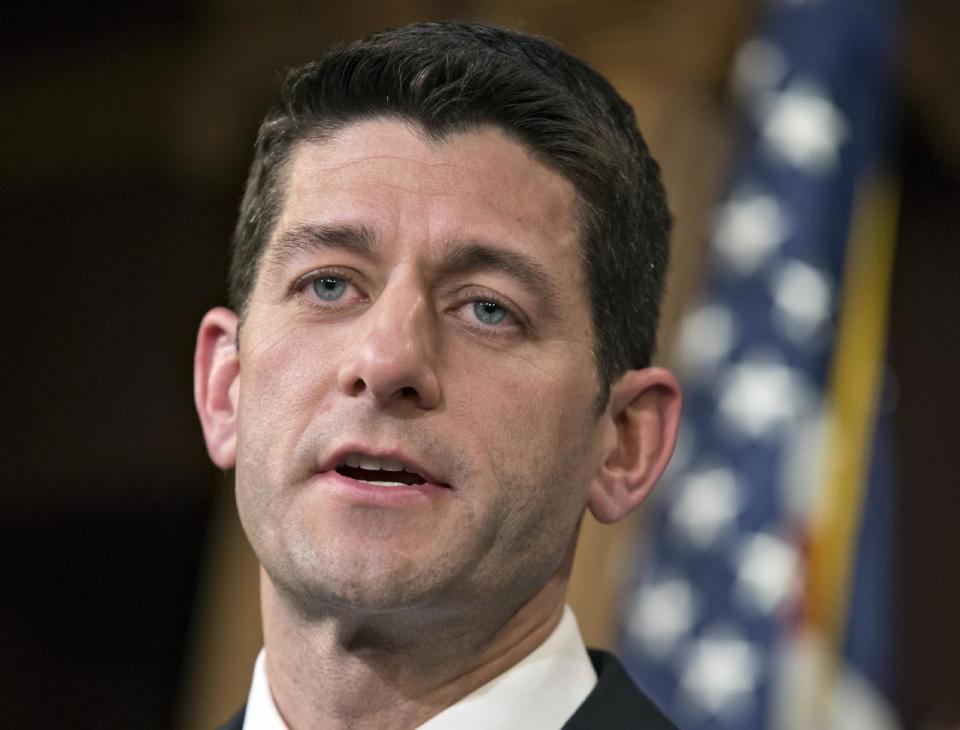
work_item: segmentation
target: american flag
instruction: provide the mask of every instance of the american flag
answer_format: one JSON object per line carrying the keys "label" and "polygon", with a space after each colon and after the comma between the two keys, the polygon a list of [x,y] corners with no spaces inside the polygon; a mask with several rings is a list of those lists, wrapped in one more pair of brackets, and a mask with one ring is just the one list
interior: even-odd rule
{"label": "american flag", "polygon": [[743,112],[743,134],[725,197],[715,209],[710,237],[711,259],[700,300],[681,321],[675,363],[684,388],[685,412],[677,453],[653,506],[643,557],[626,598],[621,651],[629,671],[682,728],[896,728],[898,721],[883,697],[889,689],[891,638],[885,591],[889,588],[890,471],[883,466],[885,429],[877,426],[878,394],[882,391],[883,323],[895,221],[890,212],[894,196],[881,184],[890,140],[890,85],[896,11],[894,0],[770,0],[760,29],[736,54],[731,86]]}

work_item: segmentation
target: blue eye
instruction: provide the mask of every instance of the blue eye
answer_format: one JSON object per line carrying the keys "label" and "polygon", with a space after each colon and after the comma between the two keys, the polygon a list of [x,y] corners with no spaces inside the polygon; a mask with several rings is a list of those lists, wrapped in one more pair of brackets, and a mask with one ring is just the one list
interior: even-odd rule
{"label": "blue eye", "polygon": [[328,301],[333,301],[339,299],[345,291],[347,286],[347,281],[339,277],[329,276],[323,276],[316,279],[312,282],[313,289],[319,298]]}
{"label": "blue eye", "polygon": [[508,312],[498,304],[494,302],[481,300],[474,302],[473,307],[476,318],[485,325],[496,325],[502,322]]}

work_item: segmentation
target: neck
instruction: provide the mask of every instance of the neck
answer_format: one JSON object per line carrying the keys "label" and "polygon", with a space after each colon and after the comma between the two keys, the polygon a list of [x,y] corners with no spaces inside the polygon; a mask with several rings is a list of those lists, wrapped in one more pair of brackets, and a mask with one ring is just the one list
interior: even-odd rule
{"label": "neck", "polygon": [[519,662],[548,638],[561,619],[569,571],[559,571],[529,600],[508,616],[492,616],[485,620],[437,622],[435,616],[427,626],[416,626],[408,616],[394,617],[383,614],[359,617],[338,612],[308,618],[292,607],[264,573],[261,584],[268,677],[274,700],[287,725],[294,730],[310,727],[400,730],[416,727]]}

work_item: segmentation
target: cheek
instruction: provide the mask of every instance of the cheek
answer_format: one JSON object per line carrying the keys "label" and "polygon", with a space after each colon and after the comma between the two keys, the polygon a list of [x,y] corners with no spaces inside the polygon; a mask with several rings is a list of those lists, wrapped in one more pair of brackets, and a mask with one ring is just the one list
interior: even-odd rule
{"label": "cheek", "polygon": [[569,365],[552,372],[540,367],[507,367],[504,361],[496,371],[501,377],[478,379],[482,385],[470,391],[470,397],[451,402],[452,416],[456,422],[470,424],[470,446],[482,459],[484,468],[493,474],[503,498],[522,522],[525,515],[553,513],[578,513],[584,507],[587,484],[597,464],[597,419],[594,412],[597,390],[592,377],[584,377],[590,365],[579,371]]}
{"label": "cheek", "polygon": [[[521,464],[537,459],[538,455],[568,447],[576,453],[596,424],[595,407],[598,389],[592,357],[584,357],[566,348],[566,352],[558,352],[555,356],[541,351],[530,357],[501,353],[489,358],[478,358],[475,353],[459,360],[451,358],[444,387],[452,422],[468,424],[479,440],[502,457],[513,454],[508,463]],[[539,447],[535,454],[530,447],[535,444]]]}
{"label": "cheek", "polygon": [[270,486],[285,483],[295,476],[288,469],[301,467],[298,448],[309,426],[327,406],[326,394],[336,377],[325,351],[326,345],[311,338],[296,328],[285,328],[283,332],[265,340],[241,355],[238,424],[238,488],[242,482],[250,489],[263,489]]}
{"label": "cheek", "polygon": [[329,353],[339,351],[339,345],[326,337],[320,338],[308,328],[294,324],[283,326],[261,340],[246,353],[241,352],[241,404],[245,399],[250,417],[256,419],[259,413],[279,415],[281,421],[298,420],[299,413],[317,404],[317,397],[335,377],[335,369]]}

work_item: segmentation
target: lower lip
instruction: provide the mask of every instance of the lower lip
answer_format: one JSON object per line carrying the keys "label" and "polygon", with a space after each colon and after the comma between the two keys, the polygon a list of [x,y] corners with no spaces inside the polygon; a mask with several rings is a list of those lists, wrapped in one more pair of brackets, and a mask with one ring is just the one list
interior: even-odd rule
{"label": "lower lip", "polygon": [[337,496],[348,500],[372,505],[393,506],[411,505],[440,497],[450,493],[451,489],[445,486],[428,482],[422,484],[395,486],[383,486],[375,483],[356,480],[338,473],[334,470],[317,473],[311,481]]}

